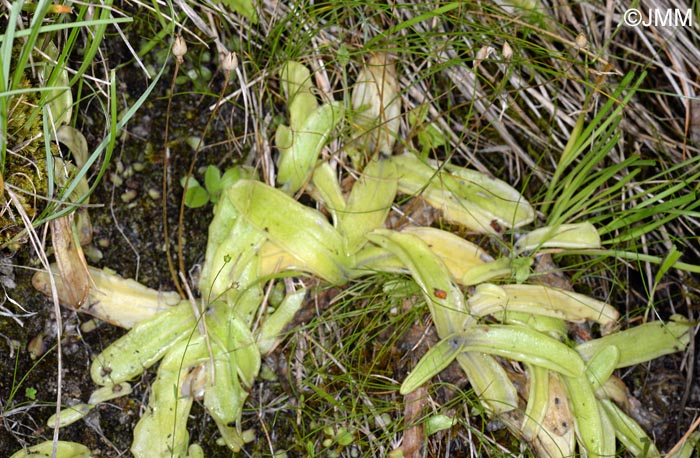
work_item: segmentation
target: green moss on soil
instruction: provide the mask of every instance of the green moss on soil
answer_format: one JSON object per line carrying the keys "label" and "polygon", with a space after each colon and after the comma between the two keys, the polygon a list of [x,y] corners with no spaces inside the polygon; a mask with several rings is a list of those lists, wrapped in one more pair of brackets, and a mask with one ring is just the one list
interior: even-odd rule
{"label": "green moss on soil", "polygon": [[[48,181],[42,117],[39,111],[40,92],[25,92],[9,99],[8,136],[8,149],[2,169],[2,176],[5,188],[12,188],[23,210],[30,219],[34,219],[45,207]],[[23,231],[24,225],[17,210],[8,199],[7,193],[3,192],[0,198],[0,204],[4,210],[0,215],[0,246],[14,245],[15,249],[18,245],[17,236]],[[26,76],[20,83],[20,89],[29,89],[33,85]]]}

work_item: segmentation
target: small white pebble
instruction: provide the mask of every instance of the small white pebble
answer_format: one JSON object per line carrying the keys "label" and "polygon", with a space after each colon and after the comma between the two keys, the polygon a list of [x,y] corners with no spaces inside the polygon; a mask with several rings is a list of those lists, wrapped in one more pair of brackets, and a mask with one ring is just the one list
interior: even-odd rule
{"label": "small white pebble", "polygon": [[91,319],[81,324],[80,329],[83,333],[88,333],[94,331],[98,326],[98,320],[94,319]]}
{"label": "small white pebble", "polygon": [[117,187],[121,186],[123,183],[123,179],[116,173],[111,173],[110,176],[110,181]]}
{"label": "small white pebble", "polygon": [[133,189],[129,189],[121,195],[121,200],[126,203],[133,201],[137,196],[137,191]]}
{"label": "small white pebble", "polygon": [[83,246],[83,250],[85,255],[92,263],[96,263],[102,260],[103,256],[102,252],[94,245],[90,244],[91,245]]}
{"label": "small white pebble", "polygon": [[190,136],[185,139],[185,142],[191,149],[196,151],[198,147],[200,148],[204,146],[204,144],[198,136]]}
{"label": "small white pebble", "polygon": [[513,55],[513,51],[511,47],[507,41],[506,40],[503,44],[502,49],[502,55],[505,60],[509,60],[512,56]]}

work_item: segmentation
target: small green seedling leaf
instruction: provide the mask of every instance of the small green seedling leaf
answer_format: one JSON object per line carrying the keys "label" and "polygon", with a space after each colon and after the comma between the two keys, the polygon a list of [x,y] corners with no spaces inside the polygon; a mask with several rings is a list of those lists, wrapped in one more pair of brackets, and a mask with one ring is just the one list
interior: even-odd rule
{"label": "small green seedling leaf", "polygon": [[409,124],[417,130],[417,138],[421,146],[420,158],[427,159],[430,151],[447,144],[444,134],[432,124],[424,124],[427,117],[429,105],[422,105],[413,110],[409,115]]}
{"label": "small green seedling leaf", "polygon": [[36,400],[36,396],[37,392],[36,388],[32,387],[28,387],[26,388],[25,389],[25,397],[30,400]]}
{"label": "small green seedling leaf", "polygon": [[440,431],[446,430],[450,428],[456,424],[456,420],[446,415],[438,414],[440,415],[435,415],[429,418],[426,423],[426,427],[425,431],[427,437]]}
{"label": "small green seedling leaf", "polygon": [[252,0],[219,0],[215,3],[223,4],[237,13],[247,18],[253,23],[257,23],[258,19],[258,15]]}
{"label": "small green seedling leaf", "polygon": [[341,446],[347,446],[351,444],[354,440],[354,434],[350,431],[343,428],[340,428],[335,438],[337,443]]}
{"label": "small green seedling leaf", "polygon": [[218,200],[220,195],[223,188],[223,183],[221,173],[217,167],[213,165],[209,165],[206,170],[205,175],[205,187],[208,193],[210,201],[215,204]]}
{"label": "small green seedling leaf", "polygon": [[184,188],[186,184],[188,189],[185,189],[185,205],[189,208],[197,208],[206,204],[209,200],[209,194],[206,189],[202,187],[198,181],[194,177],[190,177],[188,181],[186,177],[182,177],[180,181],[181,185]]}
{"label": "small green seedling leaf", "polygon": [[529,277],[531,273],[531,267],[533,264],[533,258],[514,258],[511,262],[512,274],[516,282],[516,283],[520,284],[526,281]]}
{"label": "small green seedling leaf", "polygon": [[249,177],[247,172],[240,167],[234,167],[226,170],[221,178],[221,188],[224,189],[229,187],[239,180],[243,178],[248,178],[255,179],[252,175]]}

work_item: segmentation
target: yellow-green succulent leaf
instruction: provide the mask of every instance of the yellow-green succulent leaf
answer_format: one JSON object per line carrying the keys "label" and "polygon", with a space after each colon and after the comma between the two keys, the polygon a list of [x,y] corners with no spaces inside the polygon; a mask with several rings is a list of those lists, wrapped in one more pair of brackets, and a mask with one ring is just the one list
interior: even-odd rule
{"label": "yellow-green succulent leaf", "polygon": [[[444,218],[449,222],[463,226],[480,233],[490,233],[494,234],[498,231],[490,225],[495,219],[482,209],[459,196],[446,187],[443,174],[438,173],[431,181],[417,181],[422,178],[404,172],[399,179],[399,190],[405,194],[418,195],[433,207],[440,210]],[[409,176],[411,181],[409,184]]]}
{"label": "yellow-green succulent leaf", "polygon": [[619,360],[616,368],[622,368],[646,362],[664,355],[685,350],[690,340],[690,325],[686,322],[679,320],[665,323],[658,321],[647,323],[577,345],[576,350],[584,360],[589,360],[603,348],[611,346],[617,347],[620,353]]}
{"label": "yellow-green succulent leaf", "polygon": [[275,138],[274,140],[275,146],[281,154],[287,150],[291,147],[292,143],[293,136],[290,127],[284,124],[280,124],[277,128],[275,132]]}
{"label": "yellow-green succulent leaf", "polygon": [[44,102],[51,112],[51,118],[53,125],[58,126],[70,123],[72,114],[73,102],[72,92],[69,85],[70,81],[67,66],[53,65],[60,53],[55,44],[51,41],[46,41],[44,52],[51,58],[44,67],[43,77],[43,81],[50,82],[49,89],[43,92],[42,97],[42,105]]}
{"label": "yellow-green succulent leaf", "polygon": [[587,361],[586,366],[586,374],[594,392],[598,391],[608,380],[619,363],[620,353],[619,349],[615,345],[611,345],[602,348]]}
{"label": "yellow-green succulent leaf", "polygon": [[[212,300],[219,295],[223,293],[226,289],[220,285],[214,285],[215,281],[222,273],[222,269],[225,265],[228,271],[232,268],[232,264],[235,259],[225,258],[224,255],[227,249],[220,250],[222,245],[235,243],[229,236],[233,227],[235,226],[238,220],[238,213],[232,203],[226,199],[220,199],[215,206],[214,217],[212,222],[209,227],[209,234],[205,256],[205,260],[203,264],[199,279],[199,289],[202,296],[208,301]],[[223,283],[227,276],[225,273],[218,282]]]}
{"label": "yellow-green succulent leaf", "polygon": [[189,444],[189,434],[187,428],[187,421],[194,398],[188,393],[182,393],[183,382],[188,375],[191,367],[207,361],[209,356],[204,336],[198,335],[193,339],[181,340],[167,353],[160,363],[157,376],[151,387],[151,393],[148,407],[134,429],[134,437],[131,447],[131,451],[135,458],[156,458],[185,457]]}
{"label": "yellow-green succulent leaf", "polygon": [[585,376],[585,367],[583,361],[576,351],[557,340],[527,327],[514,325],[472,325],[465,328],[459,335],[463,339],[465,351],[475,351],[500,356],[534,365],[538,365],[570,377]]}
{"label": "yellow-green succulent leaf", "polygon": [[383,229],[378,229],[368,234],[370,240],[395,255],[411,273],[414,279],[422,289],[427,304],[431,312],[438,334],[442,338],[460,330],[463,324],[468,318],[464,296],[452,279],[445,265],[424,241],[412,234]]}
{"label": "yellow-green succulent leaf", "polygon": [[[57,184],[62,188],[71,184],[71,180],[78,171],[78,168],[72,163],[64,160],[61,158],[57,157],[53,159],[54,175]],[[90,201],[87,197],[90,193],[90,186],[86,178],[84,176],[75,186],[68,198],[71,202],[77,202],[86,203]]]}
{"label": "yellow-green succulent leaf", "polygon": [[56,422],[57,418],[56,414],[52,415],[47,421],[46,425],[50,428],[58,427],[62,428],[81,420],[96,406],[92,404],[81,403],[62,409],[60,413],[60,418],[57,426]]}
{"label": "yellow-green succulent leaf", "polygon": [[237,218],[226,237],[218,246],[210,258],[205,263],[200,276],[200,290],[206,302],[214,301],[234,289],[239,289],[245,287],[240,278],[244,270],[257,254],[260,247],[266,238],[264,233],[258,230],[245,218]]}
{"label": "yellow-green succulent leaf", "polygon": [[321,203],[332,215],[334,226],[338,228],[338,214],[344,210],[346,206],[346,202],[336,173],[328,161],[322,161],[315,167],[312,177],[312,188],[311,192],[315,199]]}
{"label": "yellow-green succulent leaf", "polygon": [[[207,287],[205,283],[211,280],[210,277],[211,265],[218,249],[221,244],[228,240],[232,229],[238,218],[238,212],[232,202],[226,199],[219,198],[214,207],[213,218],[209,226],[205,259],[203,266],[203,270],[200,276],[200,290],[203,291],[202,287]],[[223,176],[222,191],[223,192],[238,181],[242,179],[248,179],[255,180],[258,178],[256,172],[247,167],[241,166],[226,170]]]}
{"label": "yellow-green succulent leaf", "polygon": [[563,341],[567,338],[568,328],[565,320],[558,318],[539,314],[535,314],[507,309],[500,312],[495,312],[492,314],[496,321],[506,324],[514,324],[526,326],[545,334],[557,340]]}
{"label": "yellow-green succulent leaf", "polygon": [[603,439],[604,441],[601,448],[601,456],[606,457],[610,457],[617,456],[616,428],[603,407],[599,397],[597,403],[603,431]]}
{"label": "yellow-green succulent leaf", "polygon": [[396,167],[393,162],[382,159],[382,156],[375,156],[365,167],[360,178],[354,185],[348,197],[346,207],[339,213],[338,228],[346,240],[346,251],[349,255],[353,255],[367,243],[366,235],[372,230],[383,227],[396,195],[398,185],[396,173]]}
{"label": "yellow-green succulent leaf", "polygon": [[636,421],[623,412],[615,403],[609,400],[600,400],[599,402],[602,409],[613,426],[614,433],[619,441],[624,445],[628,452],[634,456],[642,456],[650,458],[660,457],[661,455],[651,439]]}
{"label": "yellow-green succulent leaf", "polygon": [[427,243],[432,250],[439,256],[454,278],[460,283],[460,279],[466,276],[474,267],[482,266],[491,262],[494,259],[480,247],[450,232],[436,228],[421,226],[408,226],[400,232],[413,234],[417,236]]}
{"label": "yellow-green succulent leaf", "polygon": [[218,345],[214,344],[214,368],[208,364],[206,369],[208,373],[204,395],[204,405],[207,411],[218,424],[236,424],[240,419],[242,413],[243,405],[248,394],[241,384],[237,374],[237,358],[229,354]]}
{"label": "yellow-green succulent leaf", "polygon": [[306,121],[318,108],[318,102],[314,94],[310,71],[301,63],[294,61],[287,61],[280,72],[280,82],[286,97],[290,125],[279,125],[275,133],[275,145],[280,153],[280,157],[290,156],[292,154],[290,150],[294,141],[295,134],[303,129]]}
{"label": "yellow-green succulent leaf", "polygon": [[105,386],[94,391],[89,398],[88,403],[94,405],[111,400],[128,395],[132,393],[132,389],[131,384],[124,382],[110,386]]}
{"label": "yellow-green succulent leaf", "polygon": [[409,152],[406,152],[399,155],[392,156],[391,160],[396,163],[399,176],[399,189],[406,194],[417,194],[427,186],[432,181],[438,179],[440,173],[439,169],[430,164],[423,161],[414,154]]}
{"label": "yellow-green succulent leaf", "polygon": [[424,384],[436,375],[443,371],[457,356],[462,350],[463,345],[460,338],[453,336],[449,336],[433,346],[420,360],[403,382],[400,389],[400,394],[405,395],[412,392]]}
{"label": "yellow-green succulent leaf", "polygon": [[[172,292],[157,291],[146,287],[132,279],[127,279],[105,269],[88,268],[92,284],[80,309],[83,312],[88,313],[104,321],[129,329],[137,324],[150,318],[161,312],[169,310],[180,302],[179,294]],[[51,267],[60,303],[65,303],[69,300],[70,286],[64,284],[56,265],[52,263]],[[51,284],[48,272],[38,271],[32,278],[33,286],[44,294],[51,296]]]}
{"label": "yellow-green succulent leaf", "polygon": [[435,163],[427,164],[409,152],[391,158],[396,162],[399,175],[399,191],[406,194],[419,195],[432,206],[441,210],[445,219],[482,233],[499,233],[501,228],[520,227],[534,220],[534,211],[530,204],[514,189],[502,181],[491,178],[478,172],[458,167],[450,167],[449,171]]}
{"label": "yellow-green succulent leaf", "polygon": [[601,240],[597,230],[591,223],[585,222],[586,223],[567,224],[563,224],[556,226],[547,226],[536,229],[524,235],[518,239],[515,245],[515,251],[518,253],[529,251],[534,251],[545,248],[583,249],[590,248],[600,248],[601,244]]}
{"label": "yellow-green succulent leaf", "polygon": [[569,400],[563,383],[560,376],[554,372],[548,371],[548,377],[547,410],[534,440],[530,442],[537,456],[548,457],[568,457],[575,456],[576,446],[576,438],[574,420]]}
{"label": "yellow-green succulent leaf", "polygon": [[[238,318],[235,308],[230,308],[226,302],[216,302],[206,314],[208,332],[210,340],[215,343],[220,350],[223,358],[230,358],[232,367],[238,371],[238,375],[245,386],[250,387],[259,373],[261,362],[261,356],[253,335],[245,321]],[[261,304],[259,299],[257,305]]]}
{"label": "yellow-green succulent leaf", "polygon": [[261,354],[266,354],[272,351],[276,346],[282,336],[280,335],[284,329],[292,320],[296,312],[300,309],[303,304],[307,291],[306,289],[300,289],[287,295],[272,314],[266,316],[261,326],[256,333],[256,341]]}
{"label": "yellow-green succulent leaf", "polygon": [[478,208],[463,201],[452,193],[450,189],[445,186],[443,179],[444,175],[440,170],[420,160],[413,153],[404,153],[391,157],[392,161],[396,162],[399,179],[398,183],[400,192],[409,195],[418,195],[433,207],[441,210],[444,218],[449,221],[480,232],[491,233],[495,232],[490,226],[491,220]]}
{"label": "yellow-green succulent leaf", "polygon": [[522,285],[514,284],[497,286],[489,283],[477,285],[475,293],[468,300],[470,308],[475,314],[482,316],[501,311],[511,310],[554,317],[576,322],[587,320],[598,322],[605,327],[610,327],[619,319],[619,314],[616,309],[608,304],[585,295],[542,285]]}
{"label": "yellow-green succulent leaf", "polygon": [[585,374],[578,376],[565,376],[564,380],[574,416],[575,421],[577,438],[579,443],[584,449],[587,456],[592,457],[602,457],[604,450],[606,441],[605,432],[599,410],[597,400],[590,384]]}
{"label": "yellow-green succulent leaf", "polygon": [[[236,360],[237,373],[245,387],[252,387],[259,373],[261,365],[261,354],[255,342],[254,337],[250,331],[240,321],[236,320],[239,325],[239,336],[233,340],[236,344],[234,351],[230,351],[231,355],[235,356]],[[245,333],[242,331],[245,327]]]}
{"label": "yellow-green succulent leaf", "polygon": [[527,364],[527,371],[529,386],[527,404],[523,421],[520,430],[524,438],[529,442],[533,440],[538,434],[542,427],[543,421],[549,405],[549,370],[543,367]]}
{"label": "yellow-green succulent leaf", "polygon": [[409,272],[400,259],[391,252],[378,245],[365,245],[355,256],[355,264],[352,277],[361,277],[376,272],[384,272],[391,273],[408,274]]}
{"label": "yellow-green succulent leaf", "polygon": [[225,192],[225,197],[233,202],[240,214],[276,245],[303,262],[303,269],[313,273],[332,284],[341,284],[348,280],[350,260],[344,253],[344,240],[338,231],[331,225],[323,214],[303,205],[281,191],[257,181],[241,180]]}
{"label": "yellow-green succulent leaf", "polygon": [[254,440],[254,433],[252,438],[248,437],[250,430],[241,432],[237,425],[228,425],[218,421],[215,421],[222,438],[229,450],[235,453],[239,452],[245,444]]}
{"label": "yellow-green succulent leaf", "polygon": [[289,61],[285,63],[280,72],[280,82],[287,99],[287,105],[289,113],[291,130],[296,131],[300,130],[303,126],[306,120],[318,107],[318,103],[316,98],[310,72],[307,67],[300,63],[295,61]]}
{"label": "yellow-green succulent leaf", "polygon": [[430,436],[440,431],[447,430],[458,424],[458,422],[456,418],[441,414],[433,415],[428,418],[426,422],[425,428],[425,432],[426,436]]}
{"label": "yellow-green succulent leaf", "polygon": [[265,277],[287,271],[290,275],[298,272],[299,274],[308,271],[304,262],[283,249],[270,240],[266,240],[261,247],[259,254],[261,262],[260,269],[260,276]]}
{"label": "yellow-green succulent leaf", "polygon": [[133,379],[170,352],[174,346],[191,334],[196,327],[196,323],[191,304],[187,301],[182,301],[179,305],[139,323],[129,332],[113,343],[98,355],[91,366],[91,378],[98,385],[112,385]]}
{"label": "yellow-green succulent leaf", "polygon": [[334,102],[323,105],[314,111],[304,122],[299,130],[292,130],[292,142],[290,148],[281,151],[278,165],[277,182],[286,193],[293,195],[298,191],[310,180],[321,151],[330,138],[332,132],[342,119],[343,115],[342,105]]}
{"label": "yellow-green succulent leaf", "polygon": [[83,166],[87,162],[89,155],[88,144],[86,139],[82,132],[68,125],[61,125],[56,132],[56,140],[67,147],[73,156],[75,164],[78,168]]}
{"label": "yellow-green succulent leaf", "polygon": [[461,277],[458,278],[458,282],[466,286],[478,285],[478,284],[502,278],[509,278],[513,275],[512,261],[510,258],[504,257],[477,265],[476,265],[463,273]]}
{"label": "yellow-green succulent leaf", "polygon": [[[477,205],[493,216],[498,223],[506,227],[516,228],[528,224],[534,220],[535,213],[533,208],[521,194],[511,186],[504,182],[480,172],[451,164],[447,164],[446,169],[456,182],[453,191],[462,197]],[[452,185],[451,179],[447,185]]]}
{"label": "yellow-green succulent leaf", "polygon": [[[91,458],[93,455],[90,449],[83,445],[74,442],[62,441],[56,441],[56,456],[59,458]],[[13,454],[10,458],[23,458],[46,457],[51,457],[54,447],[54,441],[48,440],[39,444],[29,447],[25,450],[21,450]]]}
{"label": "yellow-green succulent leaf", "polygon": [[457,356],[457,360],[468,378],[472,388],[487,411],[497,415],[514,410],[518,407],[518,392],[502,365],[492,356],[484,353],[468,352],[463,351]]}
{"label": "yellow-green succulent leaf", "polygon": [[238,281],[237,288],[233,288],[227,291],[224,298],[226,303],[231,307],[234,314],[239,319],[248,327],[252,326],[263,298],[263,284],[261,281],[261,266],[262,262],[260,256],[256,253],[237,275]]}

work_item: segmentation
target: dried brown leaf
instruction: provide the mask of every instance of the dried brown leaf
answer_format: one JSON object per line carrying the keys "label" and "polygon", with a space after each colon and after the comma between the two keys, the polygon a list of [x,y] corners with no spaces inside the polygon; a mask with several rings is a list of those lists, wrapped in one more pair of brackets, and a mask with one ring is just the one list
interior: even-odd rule
{"label": "dried brown leaf", "polygon": [[81,307],[87,296],[90,286],[90,278],[87,265],[82,248],[77,237],[73,230],[73,214],[52,220],[50,224],[52,236],[52,241],[57,265],[62,279],[63,291],[60,296],[64,305],[76,310]]}

